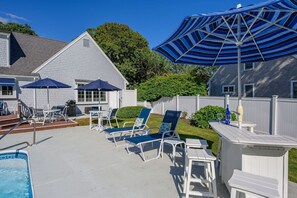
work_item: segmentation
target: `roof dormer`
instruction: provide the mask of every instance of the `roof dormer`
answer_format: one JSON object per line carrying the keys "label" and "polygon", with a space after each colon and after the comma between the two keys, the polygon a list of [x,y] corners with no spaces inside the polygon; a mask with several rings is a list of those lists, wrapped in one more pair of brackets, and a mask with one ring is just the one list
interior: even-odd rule
{"label": "roof dormer", "polygon": [[7,32],[0,32],[0,67],[10,67],[10,37],[11,33]]}

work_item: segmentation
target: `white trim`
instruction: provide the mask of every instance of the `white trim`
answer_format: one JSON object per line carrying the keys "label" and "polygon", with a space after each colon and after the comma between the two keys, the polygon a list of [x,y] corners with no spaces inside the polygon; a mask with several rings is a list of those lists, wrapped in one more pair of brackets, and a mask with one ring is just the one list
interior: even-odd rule
{"label": "white trim", "polygon": [[[235,92],[235,85],[222,85],[222,93],[224,94],[231,93],[234,94]],[[233,92],[230,92],[229,89],[229,88],[228,89],[228,90],[226,93],[224,90],[225,87],[231,87],[233,87]]]}
{"label": "white trim", "polygon": [[34,78],[39,79],[39,76],[29,76],[15,75],[10,75],[0,74],[0,78],[4,77],[5,78],[16,78],[14,79],[21,78],[26,78],[34,80]]}
{"label": "white trim", "polygon": [[246,69],[246,63],[244,63],[244,71],[249,71],[254,70],[255,66],[255,64],[256,63],[252,62],[252,68],[248,69]]}
{"label": "white trim", "polygon": [[89,37],[90,41],[92,41],[94,44],[108,61],[120,75],[124,80],[127,83],[125,84],[129,84],[129,83],[121,73],[111,61],[98,45],[90,35],[88,32],[87,32],[82,33],[82,34],[67,45],[54,55],[42,64],[31,73],[37,73],[43,68],[59,56],[69,48],[79,41],[81,39],[86,36]]}
{"label": "white trim", "polygon": [[10,47],[10,35],[11,35],[10,33],[7,37],[7,66],[11,67],[10,66],[10,50],[11,52]]}
{"label": "white trim", "polygon": [[243,85],[244,87],[244,93],[243,97],[246,97],[246,86],[252,86],[252,93],[253,97],[252,95],[253,99],[255,96],[255,88],[254,83],[248,83]]}
{"label": "white trim", "polygon": [[293,98],[293,83],[297,83],[297,80],[291,80],[290,85],[291,83],[290,90],[290,97]]}

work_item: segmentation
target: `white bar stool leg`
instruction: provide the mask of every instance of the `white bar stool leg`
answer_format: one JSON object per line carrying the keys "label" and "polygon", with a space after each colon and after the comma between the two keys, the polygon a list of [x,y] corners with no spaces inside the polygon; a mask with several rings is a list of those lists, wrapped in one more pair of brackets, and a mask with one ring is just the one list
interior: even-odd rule
{"label": "white bar stool leg", "polygon": [[230,198],[236,198],[236,190],[233,188],[231,188]]}
{"label": "white bar stool leg", "polygon": [[188,168],[187,175],[186,190],[186,198],[189,198],[190,188],[191,178],[192,164],[192,160],[189,160]]}
{"label": "white bar stool leg", "polygon": [[212,174],[211,163],[209,162],[205,162],[205,168],[207,171],[207,176],[208,174],[207,179],[208,182],[210,182],[206,184],[209,189],[209,192],[212,193],[213,193],[212,184]]}
{"label": "white bar stool leg", "polygon": [[185,184],[187,184],[188,170],[188,160],[187,156],[185,156],[185,160],[184,171],[184,180],[183,193],[186,193],[186,189],[187,185]]}
{"label": "white bar stool leg", "polygon": [[217,198],[217,192],[216,181],[215,166],[214,161],[209,162],[211,163],[211,181],[212,179],[213,190],[214,198]]}

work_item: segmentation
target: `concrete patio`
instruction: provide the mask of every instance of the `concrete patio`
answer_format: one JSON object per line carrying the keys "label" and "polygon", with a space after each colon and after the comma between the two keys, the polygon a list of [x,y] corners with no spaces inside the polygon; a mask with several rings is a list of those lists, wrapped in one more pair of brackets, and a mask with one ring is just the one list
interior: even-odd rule
{"label": "concrete patio", "polygon": [[[104,135],[94,131],[89,131],[88,127],[73,127],[75,128],[56,129],[37,133],[37,145],[26,148],[30,155],[31,174],[32,174],[35,197],[49,198],[53,197],[60,198],[72,197],[70,198],[83,197],[89,198],[96,197],[175,197],[183,197],[182,191],[183,175],[183,160],[179,153],[177,157],[177,162],[174,167],[170,159],[167,154],[163,159],[159,159],[144,163],[139,155],[134,154],[128,155],[123,147],[115,148],[113,144],[106,141]],[[32,133],[9,134],[0,144],[0,148],[26,141],[32,142]],[[218,182],[218,191],[219,197],[224,198],[229,197],[226,187]],[[296,192],[296,184],[290,182],[289,187],[289,193],[291,198]],[[149,158],[156,154],[156,150],[145,152]],[[167,147],[167,153],[171,152],[170,147]]]}

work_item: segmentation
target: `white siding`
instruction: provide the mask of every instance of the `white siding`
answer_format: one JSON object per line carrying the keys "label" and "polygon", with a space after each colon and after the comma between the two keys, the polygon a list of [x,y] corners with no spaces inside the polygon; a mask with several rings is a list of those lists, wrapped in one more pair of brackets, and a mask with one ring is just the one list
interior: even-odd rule
{"label": "white siding", "polygon": [[[76,91],[74,90],[76,87],[75,79],[88,80],[95,80],[99,78],[108,82],[122,89],[125,89],[125,80],[109,61],[106,57],[97,47],[94,43],[90,41],[90,47],[83,47],[83,39],[92,39],[87,35],[85,35],[62,53],[46,65],[45,67],[41,68],[38,72],[42,78],[49,77],[56,80],[72,86],[73,87],[69,89],[53,90],[50,91],[50,100],[52,105],[63,105],[67,100],[72,99],[76,100]],[[84,113],[84,106],[94,106],[98,103],[88,103],[90,104],[79,105],[81,112]],[[102,105],[104,109],[108,109],[108,104]],[[112,98],[116,95],[111,94]],[[111,99],[112,101],[117,100],[115,99]]]}

